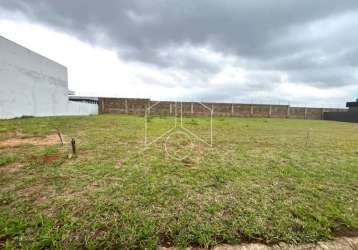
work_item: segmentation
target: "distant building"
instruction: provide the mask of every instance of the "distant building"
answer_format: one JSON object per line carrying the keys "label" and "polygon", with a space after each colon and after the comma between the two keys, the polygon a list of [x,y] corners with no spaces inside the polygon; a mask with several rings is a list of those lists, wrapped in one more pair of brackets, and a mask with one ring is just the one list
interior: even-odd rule
{"label": "distant building", "polygon": [[358,100],[357,98],[356,102],[348,102],[346,105],[346,107],[350,108],[346,111],[348,112],[328,112],[324,114],[324,118],[325,120],[329,120],[345,122],[353,122],[358,123]]}
{"label": "distant building", "polygon": [[0,118],[9,118],[25,116],[46,116],[69,115],[82,115],[97,114],[99,108],[96,104],[73,102],[69,100],[68,96],[69,92],[68,88],[67,71],[66,67],[59,64],[13,42],[5,38],[0,36]]}
{"label": "distant building", "polygon": [[348,107],[350,112],[358,112],[358,100],[357,98],[356,102],[348,102],[346,106]]}
{"label": "distant building", "polygon": [[87,103],[98,104],[98,98],[96,97],[90,97],[80,96],[70,95],[69,98],[70,101],[77,102]]}

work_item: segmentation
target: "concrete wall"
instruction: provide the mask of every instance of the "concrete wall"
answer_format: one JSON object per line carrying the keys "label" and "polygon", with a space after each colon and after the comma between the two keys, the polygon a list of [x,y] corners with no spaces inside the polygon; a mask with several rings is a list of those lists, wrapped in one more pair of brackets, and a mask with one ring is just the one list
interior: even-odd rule
{"label": "concrete wall", "polygon": [[[150,101],[149,99],[135,99],[115,98],[99,98],[98,101],[98,112],[101,114],[109,113],[116,114],[129,114],[127,113],[136,114],[144,114],[146,108]],[[168,111],[169,113],[169,108]]]}
{"label": "concrete wall", "polygon": [[0,118],[10,118],[22,116],[44,116],[63,115],[84,114],[91,113],[98,108],[96,104],[89,107],[74,105],[68,101],[68,93],[67,68],[63,66],[31,51],[0,36]]}
{"label": "concrete wall", "polygon": [[99,98],[99,113],[104,114],[108,113],[115,114],[144,114],[146,107],[152,106],[149,112],[153,115],[171,115],[180,114],[182,110],[184,116],[210,116],[210,109],[213,109],[213,116],[255,117],[280,118],[311,119],[320,120],[324,118],[324,112],[346,112],[346,109],[318,108],[292,107],[285,105],[246,104],[232,103],[206,103],[186,102],[178,103],[166,101],[158,102],[147,99],[106,98]]}
{"label": "concrete wall", "polygon": [[65,115],[97,115],[98,113],[98,105],[96,104],[85,103],[79,102],[75,102],[69,101],[67,104],[67,110]]}

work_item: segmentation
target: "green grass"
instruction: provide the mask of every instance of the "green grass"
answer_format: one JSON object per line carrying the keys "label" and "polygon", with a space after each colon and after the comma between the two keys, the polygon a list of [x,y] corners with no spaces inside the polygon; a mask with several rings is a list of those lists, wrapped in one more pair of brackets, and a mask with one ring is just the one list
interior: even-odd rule
{"label": "green grass", "polygon": [[[222,243],[259,242],[272,243],[283,241],[291,243],[313,242],[345,233],[354,234],[358,233],[358,124],[318,121],[265,119],[215,118],[213,123],[214,131],[214,143],[212,148],[201,144],[195,146],[188,157],[181,161],[167,156],[160,141],[143,152],[144,122],[142,117],[102,115],[104,116],[75,117],[31,118],[0,121],[0,141],[8,138],[16,131],[26,137],[52,135],[58,127],[67,138],[76,138],[78,156],[67,159],[68,146],[41,146],[25,145],[12,148],[0,148],[0,248],[48,248],[71,249],[83,248],[94,249],[110,248],[115,249],[154,249],[159,245],[184,247],[189,245],[207,247]],[[173,118],[151,118],[148,125],[148,135],[151,140],[174,125]],[[183,121],[187,128],[207,139],[210,131],[210,120],[206,118],[188,118]],[[48,155],[58,155],[60,159],[50,162],[41,160]]]}

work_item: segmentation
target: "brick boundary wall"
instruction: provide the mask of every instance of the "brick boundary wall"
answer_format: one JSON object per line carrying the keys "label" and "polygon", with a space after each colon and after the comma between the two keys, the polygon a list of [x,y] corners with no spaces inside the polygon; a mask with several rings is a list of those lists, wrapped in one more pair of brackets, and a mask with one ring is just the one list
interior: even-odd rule
{"label": "brick boundary wall", "polygon": [[150,106],[154,106],[150,110],[151,115],[171,115],[180,114],[181,109],[184,116],[210,116],[210,110],[205,107],[207,107],[213,110],[213,116],[244,117],[278,118],[308,119],[313,120],[323,120],[325,112],[347,112],[347,109],[339,108],[322,108],[300,107],[292,107],[288,105],[251,104],[231,103],[208,103],[206,102],[201,104],[197,102],[181,102],[162,101],[158,102],[147,99],[121,98],[98,98],[98,114],[137,114],[144,115],[146,108]]}

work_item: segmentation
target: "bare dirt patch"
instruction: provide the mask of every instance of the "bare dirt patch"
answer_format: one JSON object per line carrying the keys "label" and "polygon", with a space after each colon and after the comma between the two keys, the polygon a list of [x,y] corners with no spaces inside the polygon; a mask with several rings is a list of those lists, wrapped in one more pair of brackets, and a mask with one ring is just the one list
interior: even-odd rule
{"label": "bare dirt patch", "polygon": [[43,161],[46,163],[51,163],[56,161],[60,159],[60,156],[56,155],[48,155],[43,157]]}
{"label": "bare dirt patch", "polygon": [[[322,241],[315,244],[291,245],[283,243],[280,243],[276,245],[271,246],[257,243],[236,245],[222,245],[211,248],[214,250],[354,250],[358,249],[358,237],[342,237],[336,239],[332,241]],[[172,247],[166,248],[168,247],[159,247],[160,250],[176,250],[177,248]],[[186,250],[205,250],[205,248],[193,248],[189,247],[191,248],[186,248]]]}
{"label": "bare dirt patch", "polygon": [[38,205],[46,203],[49,199],[51,196],[55,195],[55,191],[49,186],[48,186],[41,184],[35,184],[31,186],[21,189],[17,191],[17,195],[22,198],[26,200],[33,200],[34,204]]}
{"label": "bare dirt patch", "polygon": [[201,161],[203,160],[205,152],[205,149],[203,145],[199,144],[194,144],[192,150],[191,154],[186,158],[181,161],[186,165],[184,166],[191,167],[198,166]]}
{"label": "bare dirt patch", "polygon": [[52,145],[60,144],[61,142],[59,137],[58,134],[52,134],[45,137],[25,137],[21,134],[17,134],[15,133],[13,137],[2,141],[0,141],[0,147],[15,147],[28,144],[37,146]]}
{"label": "bare dirt patch", "polygon": [[21,170],[23,167],[23,165],[19,163],[12,163],[14,164],[5,165],[7,166],[0,167],[0,173],[2,172],[11,173],[15,173],[21,171]]}
{"label": "bare dirt patch", "polygon": [[21,138],[25,136],[24,134],[18,131],[8,131],[6,132],[1,132],[0,135],[0,140],[5,140],[16,137],[17,138]]}

